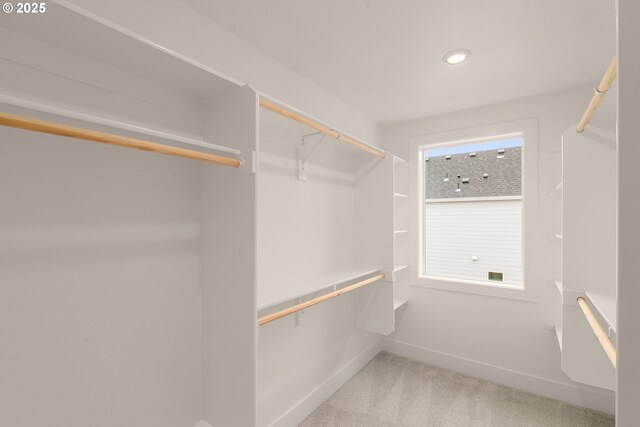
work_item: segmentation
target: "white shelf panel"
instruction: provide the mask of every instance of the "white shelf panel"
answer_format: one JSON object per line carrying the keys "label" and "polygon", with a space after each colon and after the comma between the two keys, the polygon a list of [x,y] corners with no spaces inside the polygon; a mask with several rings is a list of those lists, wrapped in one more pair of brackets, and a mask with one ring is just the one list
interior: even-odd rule
{"label": "white shelf panel", "polygon": [[408,194],[403,193],[399,193],[398,192],[394,193],[394,196],[400,198],[408,198]]}
{"label": "white shelf panel", "polygon": [[562,280],[560,279],[555,279],[555,285],[560,293],[561,295],[563,291],[562,284]]}
{"label": "white shelf panel", "polygon": [[556,335],[558,342],[560,350],[562,351],[562,330],[560,327],[556,326],[555,329]]}
{"label": "white shelf panel", "polygon": [[317,274],[298,278],[290,281],[264,286],[258,286],[257,295],[257,307],[258,311],[320,291],[325,289],[361,278],[379,272],[381,269],[363,266],[350,266]]}
{"label": "white shelf panel", "polygon": [[[71,9],[53,2],[48,2],[46,11],[47,19],[5,19],[2,24],[4,28],[95,61],[144,78],[162,85],[175,88],[198,97],[211,96],[243,85],[230,78],[165,48],[159,48],[147,40],[133,33],[116,27],[111,24],[101,23]],[[84,37],[76,37],[80,33]]]}
{"label": "white shelf panel", "polygon": [[401,307],[407,304],[408,302],[408,300],[395,300],[394,303],[394,311],[398,310]]}
{"label": "white shelf panel", "polygon": [[617,303],[616,299],[612,296],[604,294],[591,292],[584,292],[592,304],[615,333],[616,331],[616,321]]}
{"label": "white shelf panel", "polygon": [[0,94],[0,102],[6,104],[37,111],[91,123],[115,128],[182,143],[206,148],[218,151],[240,155],[240,150],[210,143],[200,139],[196,139],[180,135],[174,134],[116,120],[110,119],[106,117],[97,116],[45,103],[33,101],[26,99]]}
{"label": "white shelf panel", "polygon": [[398,265],[400,266],[395,266],[394,271],[394,272],[398,272],[404,270],[408,268],[408,265]]}
{"label": "white shelf panel", "polygon": [[394,232],[396,235],[401,234],[408,234],[408,230],[404,229],[406,230],[395,230]]}

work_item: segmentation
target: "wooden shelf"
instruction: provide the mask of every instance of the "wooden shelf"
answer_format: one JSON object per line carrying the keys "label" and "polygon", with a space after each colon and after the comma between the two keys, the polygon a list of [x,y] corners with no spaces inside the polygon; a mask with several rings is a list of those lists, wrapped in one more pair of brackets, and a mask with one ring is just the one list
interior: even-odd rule
{"label": "wooden shelf", "polygon": [[398,309],[407,304],[408,304],[408,300],[395,300],[394,303],[394,311],[398,310]]}
{"label": "wooden shelf", "polygon": [[350,266],[333,270],[313,275],[302,277],[285,282],[270,284],[272,285],[258,285],[257,306],[258,311],[289,301],[330,288],[371,275],[380,271],[380,269],[363,266]]}
{"label": "wooden shelf", "polygon": [[616,322],[617,302],[615,297],[600,293],[596,293],[587,291],[585,293],[587,297],[596,310],[597,310],[605,321],[611,327],[614,332],[616,332]]}

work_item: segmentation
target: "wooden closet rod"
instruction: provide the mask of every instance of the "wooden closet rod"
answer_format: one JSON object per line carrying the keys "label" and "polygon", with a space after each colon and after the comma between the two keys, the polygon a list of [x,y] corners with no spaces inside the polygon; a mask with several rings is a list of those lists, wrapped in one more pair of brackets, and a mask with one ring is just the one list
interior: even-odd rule
{"label": "wooden closet rod", "polygon": [[604,95],[610,88],[616,76],[617,68],[617,57],[614,55],[600,83],[596,89],[594,94],[576,129],[577,133],[582,133],[601,101]]}
{"label": "wooden closet rod", "polygon": [[73,138],[102,143],[123,147],[173,156],[209,162],[237,168],[242,162],[238,159],[232,158],[214,154],[199,152],[146,141],[128,137],[121,136],[50,122],[19,116],[4,113],[0,113],[0,125]]}
{"label": "wooden closet rod", "polygon": [[321,296],[314,298],[310,300],[262,317],[258,321],[260,326],[286,316],[305,309],[309,307],[336,297],[372,283],[382,279],[386,276],[382,273],[348,286],[339,290],[336,290]]}
{"label": "wooden closet rod", "polygon": [[201,140],[174,134],[108,118],[85,113],[62,107],[45,103],[12,96],[0,93],[0,103],[11,105],[29,110],[36,111],[94,124],[150,136],[205,148],[235,155],[241,155],[241,150],[215,144]]}
{"label": "wooden closet rod", "polygon": [[302,116],[288,109],[276,104],[261,97],[260,100],[260,106],[273,112],[298,122],[326,135],[351,145],[359,149],[381,158],[385,158],[385,152],[377,148],[371,146],[363,142],[358,141],[324,125],[318,123],[312,120]]}
{"label": "wooden closet rod", "polygon": [[614,368],[616,368],[616,350],[594,315],[583,297],[578,297],[577,301],[599,342]]}

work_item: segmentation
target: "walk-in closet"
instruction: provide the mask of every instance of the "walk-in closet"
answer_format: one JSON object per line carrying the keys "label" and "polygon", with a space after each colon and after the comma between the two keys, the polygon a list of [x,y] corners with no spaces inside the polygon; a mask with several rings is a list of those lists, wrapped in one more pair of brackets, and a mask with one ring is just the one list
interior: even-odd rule
{"label": "walk-in closet", "polygon": [[4,2],[0,20],[0,427],[117,427],[602,426],[632,427],[640,423],[640,395],[637,275],[639,144],[634,127],[640,101],[640,7],[632,0],[389,3],[381,1],[275,2],[215,0],[123,1],[57,0],[39,3]]}

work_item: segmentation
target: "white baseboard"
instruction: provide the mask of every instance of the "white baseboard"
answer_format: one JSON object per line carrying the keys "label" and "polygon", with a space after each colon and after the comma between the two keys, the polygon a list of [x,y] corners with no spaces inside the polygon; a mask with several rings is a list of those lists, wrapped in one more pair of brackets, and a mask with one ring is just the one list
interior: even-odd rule
{"label": "white baseboard", "polygon": [[382,339],[379,339],[367,347],[359,354],[305,396],[276,420],[269,425],[269,427],[294,427],[304,420],[307,416],[360,370],[382,350]]}
{"label": "white baseboard", "polygon": [[564,382],[543,378],[522,372],[512,370],[470,359],[386,338],[383,346],[384,350],[397,355],[436,366],[456,371],[464,374],[522,390],[542,396],[566,402],[570,404],[591,409],[613,415],[615,411],[615,393],[611,391],[574,383]]}

